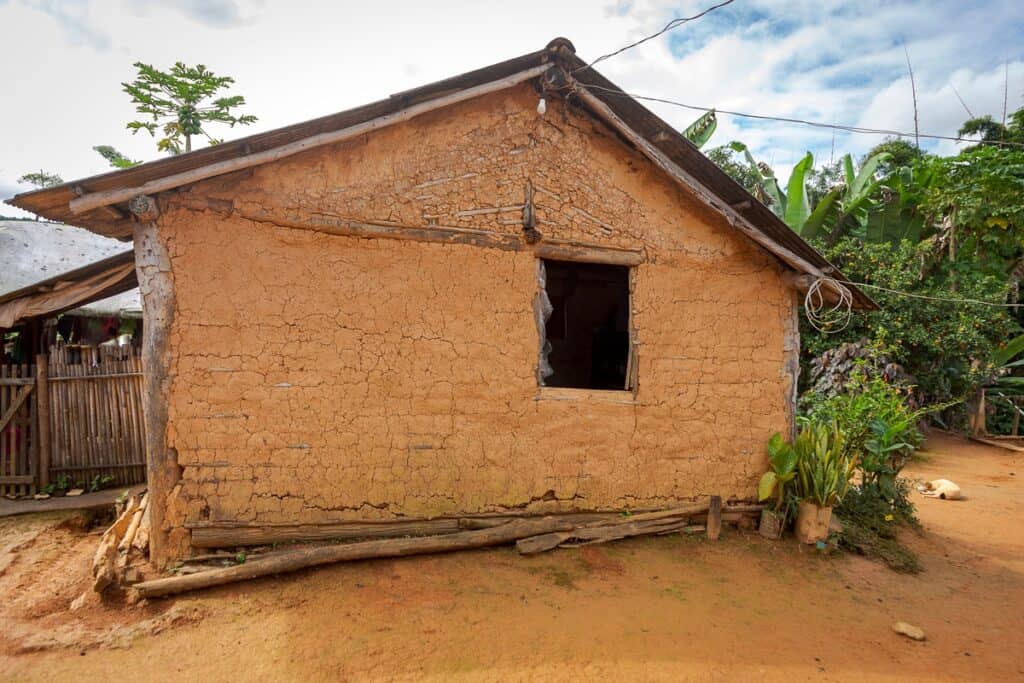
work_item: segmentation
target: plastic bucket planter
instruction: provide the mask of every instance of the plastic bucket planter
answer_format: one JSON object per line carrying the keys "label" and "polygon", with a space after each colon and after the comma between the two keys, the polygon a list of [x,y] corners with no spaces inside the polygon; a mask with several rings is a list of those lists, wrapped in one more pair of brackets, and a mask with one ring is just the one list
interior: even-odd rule
{"label": "plastic bucket planter", "polygon": [[799,541],[808,544],[812,544],[827,539],[832,515],[832,507],[820,507],[812,502],[802,501],[799,505],[796,523],[796,534]]}

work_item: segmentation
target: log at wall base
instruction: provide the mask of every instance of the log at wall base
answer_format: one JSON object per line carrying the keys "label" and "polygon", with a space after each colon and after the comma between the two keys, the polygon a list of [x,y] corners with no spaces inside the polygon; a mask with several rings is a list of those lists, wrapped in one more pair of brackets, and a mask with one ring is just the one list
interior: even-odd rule
{"label": "log at wall base", "polygon": [[[327,564],[350,561],[446,552],[500,545],[526,539],[535,539],[532,546],[550,545],[552,539],[556,539],[555,547],[572,538],[582,543],[602,542],[644,534],[676,533],[689,528],[691,515],[705,516],[709,508],[709,502],[701,502],[682,507],[627,516],[617,513],[566,514],[546,517],[516,518],[482,528],[430,536],[382,539],[345,544],[277,551],[270,555],[238,566],[201,571],[193,574],[158,579],[134,584],[133,597],[137,599],[163,596]],[[488,518],[475,518],[469,524],[489,524]],[[726,513],[731,516],[740,517],[749,511]],[[583,522],[581,518],[598,515],[599,519]],[[457,525],[467,520],[447,520]],[[757,507],[740,505],[735,508]]]}
{"label": "log at wall base", "polygon": [[396,557],[479,548],[505,544],[522,538],[571,529],[575,523],[564,519],[541,518],[514,520],[493,528],[458,532],[436,536],[390,539],[298,549],[281,553],[275,556],[227,568],[211,570],[189,575],[157,579],[136,584],[133,588],[138,598],[157,597],[327,564],[375,558]]}
{"label": "log at wall base", "polygon": [[[266,545],[274,543],[377,538],[392,538],[406,536],[420,536],[453,533],[458,531],[491,528],[516,519],[538,519],[536,515],[504,515],[500,516],[480,516],[426,520],[392,520],[376,522],[343,522],[315,525],[227,527],[192,527],[191,532],[192,547],[205,549],[260,545]],[[574,525],[592,522],[622,520],[622,514],[618,512],[606,512],[584,513],[547,514],[546,518],[570,520]]]}
{"label": "log at wall base", "polygon": [[[341,522],[312,525],[274,526],[199,526],[191,528],[191,544],[194,548],[209,549],[264,545],[278,543],[419,536],[452,533],[462,530],[490,528],[515,519],[536,519],[538,515],[509,514],[505,515],[472,516],[426,520],[393,520],[370,522]],[[635,513],[627,518],[620,512],[581,512],[544,515],[549,518],[570,519],[576,524],[651,519],[648,515],[672,515],[691,506],[667,510]],[[723,521],[735,522],[740,514],[759,513],[763,505],[740,503],[733,505],[723,505]],[[701,506],[686,514],[697,516],[707,511],[707,502],[692,504]]]}

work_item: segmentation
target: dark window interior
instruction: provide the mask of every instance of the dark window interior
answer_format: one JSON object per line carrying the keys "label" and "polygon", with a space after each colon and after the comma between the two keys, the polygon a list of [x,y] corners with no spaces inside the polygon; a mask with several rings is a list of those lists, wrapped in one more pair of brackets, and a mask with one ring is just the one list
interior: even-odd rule
{"label": "dark window interior", "polygon": [[553,311],[545,326],[545,335],[550,345],[548,361],[554,373],[544,379],[545,386],[598,389],[625,389],[629,346],[629,267],[545,260],[546,289]]}

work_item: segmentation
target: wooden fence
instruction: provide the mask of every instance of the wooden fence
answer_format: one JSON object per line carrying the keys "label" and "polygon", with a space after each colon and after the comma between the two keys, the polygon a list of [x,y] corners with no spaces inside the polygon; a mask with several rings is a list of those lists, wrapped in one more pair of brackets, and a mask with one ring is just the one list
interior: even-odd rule
{"label": "wooden fence", "polygon": [[37,432],[36,371],[33,365],[0,365],[0,494],[27,495],[36,493],[39,450]]}
{"label": "wooden fence", "polygon": [[39,355],[36,366],[0,366],[0,417],[12,412],[8,425],[0,421],[0,493],[29,494],[45,488],[47,483],[58,482],[88,488],[95,478],[110,477],[117,486],[145,481],[145,437],[142,410],[142,367],[137,351],[131,347],[56,347],[52,347],[48,358]]}

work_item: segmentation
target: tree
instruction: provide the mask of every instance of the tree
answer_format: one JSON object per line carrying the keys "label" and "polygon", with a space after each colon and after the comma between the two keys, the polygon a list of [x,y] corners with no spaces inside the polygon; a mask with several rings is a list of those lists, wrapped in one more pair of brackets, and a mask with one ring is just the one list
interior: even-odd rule
{"label": "tree", "polygon": [[60,175],[39,170],[41,171],[27,173],[19,178],[17,182],[30,184],[40,189],[59,185],[64,182]]}
{"label": "tree", "polygon": [[913,166],[917,162],[929,156],[910,141],[894,137],[888,137],[865,154],[861,161],[862,166],[870,158],[882,154],[889,155],[883,163],[879,164],[878,171],[882,176],[887,176],[900,168]]}
{"label": "tree", "polygon": [[143,162],[132,160],[124,155],[114,147],[107,145],[93,146],[94,151],[95,151],[108,161],[111,167],[120,169],[129,168]]}
{"label": "tree", "polygon": [[253,115],[235,116],[232,110],[245,104],[244,98],[239,95],[214,98],[216,94],[234,84],[234,78],[216,75],[201,64],[190,67],[179,61],[167,72],[137,61],[134,65],[139,72],[132,83],[122,83],[124,92],[130,95],[138,113],[149,116],[150,120],[138,120],[127,123],[127,128],[134,133],[145,130],[155,137],[161,126],[164,137],[158,141],[158,149],[173,154],[192,151],[192,137],[201,135],[206,137],[210,144],[219,143],[205,130],[208,123],[223,123],[232,126],[253,124],[257,119]]}

